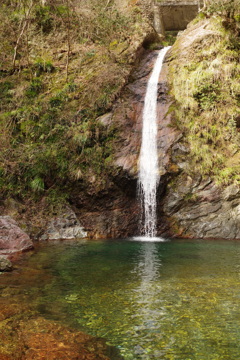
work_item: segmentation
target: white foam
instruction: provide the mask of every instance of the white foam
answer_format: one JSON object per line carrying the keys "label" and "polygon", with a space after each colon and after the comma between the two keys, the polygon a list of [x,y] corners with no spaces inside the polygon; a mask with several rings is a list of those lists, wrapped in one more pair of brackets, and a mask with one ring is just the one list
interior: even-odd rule
{"label": "white foam", "polygon": [[166,242],[170,240],[160,237],[152,237],[142,236],[138,236],[136,237],[130,238],[130,241],[148,242]]}
{"label": "white foam", "polygon": [[157,228],[157,213],[156,215],[157,205],[156,197],[157,191],[157,186],[160,179],[158,162],[157,139],[157,108],[158,86],[159,76],[161,71],[164,58],[170,47],[166,47],[161,50],[156,61],[151,75],[148,82],[144,103],[143,116],[142,137],[142,141],[139,159],[138,190],[139,197],[141,202],[142,210],[143,233],[148,238],[153,238],[156,236]]}

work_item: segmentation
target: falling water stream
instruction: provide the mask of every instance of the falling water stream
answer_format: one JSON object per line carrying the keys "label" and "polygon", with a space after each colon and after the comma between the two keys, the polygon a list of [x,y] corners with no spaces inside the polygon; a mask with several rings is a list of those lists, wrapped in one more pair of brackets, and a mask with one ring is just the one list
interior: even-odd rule
{"label": "falling water stream", "polygon": [[158,167],[157,136],[157,103],[158,81],[164,58],[170,47],[165,47],[160,51],[153,70],[148,82],[144,103],[143,116],[142,139],[139,161],[139,165],[138,188],[142,209],[143,235],[148,238],[152,238],[156,236],[156,198],[157,186],[160,179]]}

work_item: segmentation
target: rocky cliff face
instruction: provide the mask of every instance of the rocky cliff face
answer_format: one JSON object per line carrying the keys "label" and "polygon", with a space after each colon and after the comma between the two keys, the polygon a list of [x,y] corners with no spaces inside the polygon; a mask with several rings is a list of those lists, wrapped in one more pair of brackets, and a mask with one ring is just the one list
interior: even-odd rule
{"label": "rocky cliff face", "polygon": [[[224,151],[217,141],[207,139],[206,142],[209,146],[208,154],[209,160],[207,169],[201,172],[201,166],[205,165],[207,156],[196,159],[193,147],[191,133],[186,127],[179,116],[181,106],[184,108],[192,106],[177,102],[172,81],[174,75],[173,71],[176,61],[182,61],[182,66],[193,66],[191,60],[188,64],[186,59],[193,57],[194,52],[198,52],[198,57],[202,50],[212,49],[212,44],[219,35],[219,28],[212,26],[211,21],[206,20],[190,27],[180,38],[167,57],[159,80],[158,111],[159,124],[158,131],[158,147],[161,179],[158,191],[158,233],[168,236],[199,238],[215,238],[240,239],[240,188],[236,178],[226,177],[222,183],[217,174],[217,168],[210,169],[217,156],[224,155]],[[120,170],[113,182],[117,185],[118,191],[113,190],[113,200],[108,206],[108,211],[104,210],[109,194],[103,199],[101,215],[97,215],[97,222],[93,212],[91,227],[96,230],[100,226],[102,235],[119,236],[134,235],[138,233],[139,207],[136,197],[138,156],[141,143],[142,112],[147,81],[157,53],[153,51],[145,54],[133,73],[112,114],[107,115],[108,123],[115,122],[120,130],[120,138],[115,150],[115,165]],[[231,129],[232,133],[231,138],[226,135],[230,131],[226,122],[226,114],[220,113],[219,123],[201,125],[211,134],[211,126],[225,127],[226,134],[225,141],[226,148],[235,146],[238,142],[237,129]],[[214,111],[216,106],[220,109],[222,105],[214,95],[213,89],[206,94],[202,92],[211,104],[199,105],[203,107],[196,113],[195,124],[202,121],[203,113]],[[201,89],[212,76],[216,77],[218,73],[218,68],[216,73],[199,78],[199,85]],[[184,97],[179,100],[189,102],[197,97],[189,91],[188,98]],[[190,76],[181,86],[186,89],[192,80]],[[191,115],[185,110],[185,123],[192,120]],[[223,174],[228,164],[223,163],[220,167]],[[229,112],[234,113],[234,104],[231,102]],[[214,60],[211,54],[208,61],[211,65]],[[203,140],[199,150],[206,145]],[[205,134],[195,134],[200,137],[205,137]],[[88,214],[85,219],[89,225]],[[238,156],[235,149],[233,156]],[[195,92],[199,90],[196,85]],[[211,42],[207,42],[210,36]],[[169,85],[171,90],[169,95]]]}
{"label": "rocky cliff face", "polygon": [[219,187],[210,179],[202,179],[201,176],[195,178],[182,174],[177,177],[176,182],[173,187],[169,184],[167,194],[162,201],[164,214],[166,217],[170,227],[170,234],[173,236],[197,238],[211,238],[236,239],[240,239],[240,188],[233,184],[224,188]]}
{"label": "rocky cliff face", "polygon": [[[129,183],[128,175],[119,173],[111,164],[113,149],[118,137],[118,130],[112,120],[108,127],[104,113],[112,111],[115,103],[128,79],[139,53],[152,42],[159,40],[157,34],[147,20],[140,7],[135,5],[136,1],[106,1],[103,5],[100,1],[90,0],[83,2],[75,1],[67,4],[63,1],[15,3],[4,0],[0,12],[1,33],[0,37],[2,66],[0,70],[0,91],[1,95],[0,120],[0,214],[12,216],[31,236],[46,238],[81,236],[81,226],[75,223],[75,218],[61,210],[68,209],[69,202],[76,211],[81,221],[91,236],[98,237],[127,235],[134,232],[134,227],[125,212],[125,202],[135,213],[135,207],[130,204],[135,201],[135,179],[130,178],[130,185],[124,187],[123,183]],[[118,231],[123,226],[125,231]],[[17,32],[19,37],[16,42]]]}
{"label": "rocky cliff face", "polygon": [[[177,104],[172,82],[173,74],[173,66],[177,60],[185,58],[200,46],[206,46],[205,40],[210,34],[213,39],[219,34],[201,23],[183,33],[177,43],[167,55],[159,80],[158,101],[158,147],[161,178],[158,191],[158,234],[166,236],[198,238],[215,238],[236,239],[240,238],[240,189],[236,181],[230,179],[226,184],[217,185],[217,180],[210,168],[207,173],[200,170],[199,161],[194,159],[190,135],[184,124],[179,117],[180,100]],[[104,189],[98,192],[89,187],[83,191],[76,193],[72,199],[72,204],[75,211],[88,236],[95,238],[116,238],[127,237],[139,234],[140,205],[137,196],[137,185],[138,159],[141,143],[142,115],[147,82],[155,61],[158,51],[145,50],[140,48],[135,68],[114,107],[112,111],[102,116],[98,120],[107,129],[114,125],[118,130],[117,142],[115,142],[114,159],[112,170]],[[222,150],[209,148],[209,158],[214,158],[214,153]],[[192,121],[187,112],[185,122]],[[179,49],[179,41],[183,41],[184,45]],[[203,109],[196,121],[201,118]],[[187,86],[186,80],[183,87]],[[190,76],[187,80],[191,81]]]}
{"label": "rocky cliff face", "polygon": [[[169,225],[170,234],[174,236],[201,238],[215,238],[240,239],[240,201],[239,172],[239,132],[237,125],[238,111],[237,98],[231,89],[235,89],[235,77],[239,70],[237,62],[237,52],[232,43],[232,36],[230,32],[225,30],[220,19],[205,19],[195,24],[191,24],[185,32],[181,34],[172,49],[169,78],[171,93],[174,97],[175,125],[183,135],[171,150],[171,161],[179,172],[168,181],[166,193],[161,200],[162,215]],[[226,68],[234,68],[235,76],[230,70],[225,77]],[[231,57],[227,56],[231,51]],[[230,118],[234,119],[232,124]]]}
{"label": "rocky cliff face", "polygon": [[[109,126],[113,123],[119,129],[118,140],[115,146],[114,163],[115,173],[112,177],[107,190],[99,193],[100,194],[88,193],[80,194],[74,201],[78,215],[89,235],[95,238],[118,237],[127,237],[139,234],[140,208],[139,199],[137,199],[137,188],[138,158],[141,144],[142,114],[147,82],[157,56],[158,51],[144,51],[142,48],[142,59],[131,75],[130,79],[117,103],[112,113],[107,114],[98,120]],[[159,79],[158,104],[157,110],[159,115],[158,138],[158,142],[159,160],[161,165],[159,170],[162,177],[159,190],[159,196],[162,194],[166,185],[166,181],[174,170],[170,160],[170,149],[177,141],[181,135],[179,131],[171,126],[171,116],[168,112],[171,101],[168,95],[167,78],[168,63],[164,64],[163,70]]]}
{"label": "rocky cliff face", "polygon": [[[145,20],[139,25],[139,8],[133,8],[134,21],[128,19],[128,29],[118,38],[110,38],[100,47],[98,40],[91,36],[86,44],[80,44],[78,38],[71,38],[78,51],[69,53],[69,75],[74,75],[74,83],[62,84],[61,92],[47,91],[52,78],[58,79],[65,71],[60,63],[62,53],[52,56],[57,72],[44,69],[38,76],[45,85],[33,93],[28,91],[35,83],[26,89],[27,98],[17,87],[21,82],[15,73],[6,73],[5,90],[4,121],[8,121],[9,115],[19,125],[14,131],[5,134],[3,165],[7,168],[1,174],[3,194],[0,198],[2,214],[11,215],[22,223],[29,234],[44,239],[83,236],[98,238],[118,238],[138,235],[140,212],[137,189],[138,158],[141,144],[142,114],[147,82],[158,52],[149,50],[158,37]],[[222,19],[214,18],[195,22],[181,35],[167,56],[159,79],[158,100],[158,147],[161,178],[158,191],[158,235],[212,238],[240,238],[239,141],[239,78],[240,73],[238,45],[232,32],[223,28]],[[29,115],[29,106],[41,100],[41,112],[36,115],[37,108],[31,110],[39,126],[22,115],[23,108]],[[21,209],[14,208],[13,215],[4,200],[6,196],[20,198]],[[8,111],[14,107],[12,86],[16,91],[22,103],[18,113]],[[49,202],[61,196],[66,203],[54,203],[51,217],[49,213]],[[16,145],[16,139],[20,139],[18,152],[14,147],[12,162],[9,158],[12,142]],[[48,129],[49,122],[46,111],[54,118],[52,128]],[[25,200],[32,190],[34,196],[27,206]],[[75,61],[81,55],[81,66]],[[24,189],[25,199],[19,196]],[[125,17],[118,16],[121,21],[126,21]],[[20,164],[26,164],[24,169],[19,168]],[[35,37],[35,27],[31,36]],[[109,22],[112,14],[109,9]]]}

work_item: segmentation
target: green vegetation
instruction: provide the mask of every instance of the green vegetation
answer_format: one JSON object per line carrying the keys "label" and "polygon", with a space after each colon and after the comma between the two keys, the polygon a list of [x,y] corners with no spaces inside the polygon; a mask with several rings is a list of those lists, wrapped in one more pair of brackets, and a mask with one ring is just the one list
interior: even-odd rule
{"label": "green vegetation", "polygon": [[165,35],[165,39],[163,41],[163,45],[166,46],[172,46],[175,42],[177,37],[178,31],[166,31]]}
{"label": "green vegetation", "polygon": [[[64,201],[72,194],[86,188],[96,191],[103,189],[108,182],[112,168],[112,156],[117,136],[117,129],[112,125],[105,126],[98,119],[101,115],[112,110],[113,104],[127,80],[135,60],[133,56],[145,37],[148,27],[139,7],[133,6],[124,11],[118,8],[113,0],[103,3],[96,0],[85,1],[81,0],[4,0],[0,9],[0,182],[1,191],[0,199],[10,196],[38,200],[42,197],[47,198],[49,202]],[[185,134],[191,149],[190,155],[192,167],[189,171],[199,171],[203,174],[214,175],[219,182],[239,181],[239,108],[240,102],[239,31],[240,25],[239,0],[224,2],[225,7],[220,7],[220,1],[203,10],[197,21],[209,21],[208,27],[212,34],[198,42],[183,60],[176,57],[172,64],[172,92],[176,100],[175,110],[177,124]],[[173,43],[176,35],[169,33],[165,43]],[[174,46],[177,51],[181,45],[181,37]],[[156,46],[151,38],[148,42],[148,48]]]}
{"label": "green vegetation", "polygon": [[[203,175],[214,177],[217,182],[221,184],[234,182],[240,183],[239,148],[239,125],[238,121],[240,114],[240,71],[239,56],[240,28],[239,15],[240,7],[234,6],[238,2],[228,1],[226,7],[222,6],[223,2],[218,2],[206,9],[202,15],[186,31],[185,36],[178,39],[172,50],[173,61],[171,67],[171,74],[172,94],[176,100],[174,108],[177,126],[182,130],[189,145],[190,151],[188,158],[190,166],[187,171],[191,173],[199,173]],[[232,7],[230,12],[226,11],[230,2]],[[214,13],[214,18],[209,16]]]}
{"label": "green vegetation", "polygon": [[112,1],[106,1],[105,5],[96,0],[87,1],[51,0],[45,2],[38,0],[4,0],[0,10],[0,100],[0,172],[1,198],[8,196],[38,199],[43,196],[54,201],[67,198],[69,193],[91,186],[97,191],[104,188],[108,174],[111,168],[112,154],[117,131],[113,125],[103,126],[96,118],[111,110],[114,100],[121,90],[131,69],[132,55],[143,39],[146,31],[140,9],[129,8],[127,13],[119,10]]}

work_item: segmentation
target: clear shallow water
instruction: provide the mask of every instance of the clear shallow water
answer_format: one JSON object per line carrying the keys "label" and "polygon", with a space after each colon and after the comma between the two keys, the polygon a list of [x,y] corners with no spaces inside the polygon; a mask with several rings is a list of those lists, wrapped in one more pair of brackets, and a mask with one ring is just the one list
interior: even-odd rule
{"label": "clear shallow water", "polygon": [[102,242],[65,242],[41,246],[36,253],[23,259],[18,270],[11,274],[5,274],[0,277],[1,294],[10,302],[16,292],[19,301],[31,303],[44,317],[60,321],[91,334],[106,338],[109,344],[117,346],[126,360],[148,360],[152,359],[187,360],[234,360],[240,357],[240,242],[171,240],[167,242],[124,241]]}

